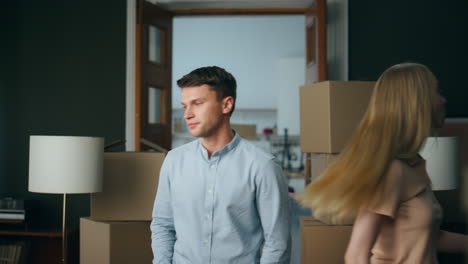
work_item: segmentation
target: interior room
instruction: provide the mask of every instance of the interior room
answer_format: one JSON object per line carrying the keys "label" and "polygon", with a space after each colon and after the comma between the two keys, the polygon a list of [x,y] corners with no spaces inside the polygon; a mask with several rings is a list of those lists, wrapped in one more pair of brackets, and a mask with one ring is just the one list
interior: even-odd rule
{"label": "interior room", "polygon": [[[105,256],[92,253],[90,235],[109,237],[112,232],[125,238],[127,233],[134,231],[138,234],[130,238],[146,244],[139,263],[150,263],[149,234],[148,226],[157,183],[160,165],[164,158],[158,141],[153,145],[141,142],[145,132],[140,128],[140,120],[147,118],[140,108],[138,84],[141,73],[138,23],[139,0],[91,1],[48,1],[7,1],[0,4],[0,25],[2,36],[0,47],[0,210],[8,204],[30,204],[34,217],[25,221],[12,221],[0,218],[0,247],[9,243],[28,245],[21,262],[7,263],[51,263],[65,257],[67,263],[118,263],[111,258],[138,258],[130,253],[142,247],[128,248],[128,243],[106,240],[113,253]],[[468,169],[468,109],[465,102],[468,93],[464,86],[467,58],[465,33],[467,4],[462,1],[447,3],[420,0],[383,2],[373,1],[326,0],[326,34],[322,44],[326,77],[315,76],[310,71],[307,34],[307,13],[314,0],[282,1],[259,0],[191,1],[165,0],[151,2],[173,13],[170,78],[168,88],[170,92],[166,122],[169,130],[170,149],[194,140],[186,129],[176,80],[195,67],[217,64],[232,72],[238,80],[239,104],[231,120],[248,140],[273,154],[283,166],[292,194],[302,190],[321,166],[327,166],[315,152],[304,148],[305,141],[319,133],[319,127],[304,135],[300,104],[300,87],[320,81],[353,81],[374,82],[386,67],[396,63],[411,61],[426,64],[438,78],[440,89],[447,102],[447,123],[439,132],[439,136],[457,136],[459,149],[458,182],[453,190],[434,191],[444,210],[443,228],[466,234],[466,177]],[[66,196],[66,224],[63,232],[63,194],[33,192],[29,189],[30,165],[30,139],[32,135],[98,137],[104,140],[104,179],[113,173],[125,181],[135,171],[149,186],[138,186],[141,195],[116,198],[117,193],[127,192],[129,188],[97,193],[74,193]],[[346,244],[349,227],[325,226],[317,232],[305,228],[316,226],[309,209],[300,207],[291,199],[294,214],[291,263],[309,263],[316,253],[305,248],[329,237],[341,241],[331,252],[341,252]],[[465,263],[463,254],[439,254],[439,263]],[[113,186],[113,181],[104,181],[103,186]],[[205,28],[197,34],[196,28]]]}

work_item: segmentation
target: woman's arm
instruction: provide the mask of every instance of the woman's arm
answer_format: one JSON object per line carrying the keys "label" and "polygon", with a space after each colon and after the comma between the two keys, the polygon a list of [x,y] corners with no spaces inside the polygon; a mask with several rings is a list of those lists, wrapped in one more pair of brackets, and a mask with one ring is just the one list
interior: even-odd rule
{"label": "woman's arm", "polygon": [[365,209],[360,209],[354,224],[351,237],[345,254],[345,263],[350,264],[366,264],[370,263],[371,250],[375,242],[380,229],[381,224],[386,216],[374,213],[369,211]]}
{"label": "woman's arm", "polygon": [[439,235],[437,243],[437,247],[439,251],[448,252],[465,252],[468,248],[468,236],[463,234],[456,233],[440,230]]}

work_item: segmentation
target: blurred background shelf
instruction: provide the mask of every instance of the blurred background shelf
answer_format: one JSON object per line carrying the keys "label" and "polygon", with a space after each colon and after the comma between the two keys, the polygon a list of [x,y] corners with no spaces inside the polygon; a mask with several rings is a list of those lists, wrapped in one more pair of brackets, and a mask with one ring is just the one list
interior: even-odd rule
{"label": "blurred background shelf", "polygon": [[[21,244],[25,245],[26,249],[24,253],[25,262],[19,262],[22,263],[47,264],[54,263],[61,263],[62,255],[62,234],[60,230],[39,230],[30,229],[32,230],[10,229],[0,229],[0,243],[6,243],[14,245],[17,244]],[[74,264],[79,264],[78,251],[78,230],[74,231],[70,231],[67,237],[68,251],[66,257],[68,261],[65,263]],[[5,221],[0,221],[1,224]]]}

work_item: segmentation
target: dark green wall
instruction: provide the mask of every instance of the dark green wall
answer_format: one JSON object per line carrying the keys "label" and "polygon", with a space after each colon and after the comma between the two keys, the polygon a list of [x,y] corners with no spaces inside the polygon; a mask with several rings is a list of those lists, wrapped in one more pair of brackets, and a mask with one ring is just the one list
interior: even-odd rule
{"label": "dark green wall", "polygon": [[434,73],[438,77],[443,95],[448,99],[447,109],[449,117],[468,117],[468,109],[466,101],[468,97],[468,91],[466,82],[468,57],[466,36],[468,23],[467,8],[467,2],[460,0],[449,1],[419,0],[374,1],[369,0],[349,0],[349,80],[376,80],[381,73],[392,64],[408,61],[419,62],[427,65]]}
{"label": "dark green wall", "polygon": [[[8,26],[4,26],[6,34],[2,34],[2,42],[1,51],[5,58],[6,64],[2,63],[0,84],[2,88],[0,110],[5,110],[4,115],[0,114],[0,143],[2,147],[0,154],[0,176],[1,192],[20,198],[39,199],[41,204],[40,224],[45,227],[59,225],[61,220],[61,195],[35,194],[27,192],[28,175],[29,135],[56,135],[99,136],[105,138],[106,143],[125,138],[125,102],[126,0],[119,0],[110,2],[89,0],[71,1],[65,0],[25,1],[5,1],[1,5],[3,20],[8,20]],[[89,195],[70,195],[70,219],[72,225],[76,225],[79,215],[89,215]]]}
{"label": "dark green wall", "polygon": [[15,69],[14,63],[16,36],[15,26],[12,22],[17,15],[16,14],[17,9],[9,8],[14,4],[9,2],[0,4],[0,32],[2,36],[0,43],[0,124],[0,194],[8,191],[7,176],[7,155],[8,151],[6,146],[8,137],[7,132],[7,103],[12,101],[10,96],[13,85]]}

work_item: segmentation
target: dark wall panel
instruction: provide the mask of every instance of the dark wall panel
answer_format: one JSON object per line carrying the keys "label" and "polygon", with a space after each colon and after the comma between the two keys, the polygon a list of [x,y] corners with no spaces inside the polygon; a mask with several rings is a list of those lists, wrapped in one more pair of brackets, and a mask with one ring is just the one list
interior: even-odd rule
{"label": "dark wall panel", "polygon": [[[6,76],[9,96],[6,115],[3,119],[8,140],[4,140],[7,155],[0,156],[0,164],[7,164],[1,183],[6,181],[8,188],[4,193],[23,198],[32,198],[41,200],[41,224],[55,226],[60,223],[61,195],[33,194],[27,191],[29,140],[29,135],[67,135],[104,137],[106,142],[125,138],[125,59],[126,27],[126,0],[111,1],[113,2],[86,0],[78,1],[49,0],[45,1],[8,1],[16,3],[8,4],[9,11],[16,14],[8,18],[15,29],[6,34],[14,43],[14,58],[10,59],[12,74]],[[77,215],[86,215],[89,211],[89,195],[71,195],[70,212],[72,225],[77,224]]]}
{"label": "dark wall panel", "polygon": [[468,90],[466,86],[467,63],[468,57],[466,35],[468,23],[468,18],[465,14],[467,7],[467,1],[450,1],[444,2],[432,0],[404,0],[388,1],[350,0],[349,5],[349,80],[375,80],[389,66],[396,63],[411,61],[426,64],[438,78],[443,95],[448,98],[448,117],[468,117],[468,108],[465,101],[468,96]]}

